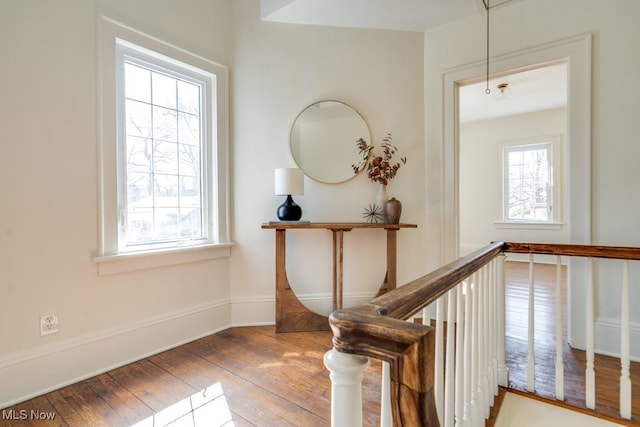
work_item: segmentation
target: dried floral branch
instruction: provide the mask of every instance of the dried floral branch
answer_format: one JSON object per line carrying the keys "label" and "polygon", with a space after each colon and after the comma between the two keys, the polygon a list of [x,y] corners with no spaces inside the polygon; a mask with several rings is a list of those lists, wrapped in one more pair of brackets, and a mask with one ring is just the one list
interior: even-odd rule
{"label": "dried floral branch", "polygon": [[393,144],[390,132],[383,139],[381,145],[382,153],[379,157],[375,155],[373,145],[369,145],[362,137],[355,143],[359,149],[359,154],[364,158],[356,165],[352,165],[355,174],[361,171],[366,165],[367,175],[372,182],[377,182],[386,186],[389,181],[395,177],[401,165],[406,164],[406,157],[401,157],[399,162],[392,162],[393,157],[398,151],[397,147]]}

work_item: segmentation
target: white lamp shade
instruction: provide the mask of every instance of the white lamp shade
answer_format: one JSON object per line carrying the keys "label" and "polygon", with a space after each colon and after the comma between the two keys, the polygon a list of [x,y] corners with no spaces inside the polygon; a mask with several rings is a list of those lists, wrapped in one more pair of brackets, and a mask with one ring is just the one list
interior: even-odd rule
{"label": "white lamp shade", "polygon": [[302,169],[292,168],[279,168],[275,170],[275,195],[300,195],[304,194],[304,175]]}

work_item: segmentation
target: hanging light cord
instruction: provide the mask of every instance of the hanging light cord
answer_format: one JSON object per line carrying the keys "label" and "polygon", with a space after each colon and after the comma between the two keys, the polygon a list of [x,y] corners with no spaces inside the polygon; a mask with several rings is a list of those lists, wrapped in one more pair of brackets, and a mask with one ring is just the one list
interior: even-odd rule
{"label": "hanging light cord", "polygon": [[491,92],[489,86],[489,0],[482,0],[486,10],[486,88],[485,92],[488,96]]}

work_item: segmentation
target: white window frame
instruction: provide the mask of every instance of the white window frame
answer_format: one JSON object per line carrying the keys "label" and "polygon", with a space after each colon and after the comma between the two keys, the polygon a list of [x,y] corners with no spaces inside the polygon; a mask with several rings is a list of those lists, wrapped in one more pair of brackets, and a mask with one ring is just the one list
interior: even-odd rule
{"label": "white window frame", "polygon": [[[99,265],[99,274],[109,274],[132,270],[229,256],[231,244],[229,229],[228,136],[228,71],[226,67],[104,17],[100,17],[98,42],[99,152],[99,249],[93,258]],[[210,128],[207,132],[210,138],[206,162],[206,173],[208,197],[208,238],[200,241],[136,250],[124,248],[119,242],[119,226],[121,218],[119,199],[122,195],[122,189],[119,185],[118,163],[123,159],[118,152],[118,139],[124,136],[118,134],[118,122],[123,104],[124,92],[118,93],[121,83],[118,79],[124,73],[117,68],[120,61],[118,55],[132,51],[155,62],[163,62],[167,65],[184,64],[194,70],[202,70],[213,76],[216,87],[210,94],[212,101],[206,112],[209,116]]]}
{"label": "white window frame", "polygon": [[[562,225],[562,160],[561,135],[556,134],[526,138],[515,139],[498,143],[498,164],[500,164],[499,173],[500,197],[499,216],[500,220],[495,222],[496,228],[542,229],[561,229]],[[551,218],[547,220],[514,220],[508,218],[508,186],[507,153],[517,148],[528,149],[537,147],[549,146],[552,185],[551,198]]]}

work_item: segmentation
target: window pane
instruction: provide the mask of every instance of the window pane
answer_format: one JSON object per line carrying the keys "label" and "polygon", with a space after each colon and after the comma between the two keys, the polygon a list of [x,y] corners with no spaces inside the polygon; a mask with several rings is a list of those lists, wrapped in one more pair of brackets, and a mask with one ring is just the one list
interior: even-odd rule
{"label": "window pane", "polygon": [[133,136],[148,137],[152,137],[151,130],[152,117],[151,114],[151,106],[142,102],[127,100],[126,103],[126,121],[127,125],[126,129],[127,135]]}
{"label": "window pane", "polygon": [[197,177],[188,177],[180,176],[180,186],[179,190],[180,198],[180,205],[192,207],[201,205],[201,201],[200,182]]}
{"label": "window pane", "polygon": [[176,85],[176,79],[159,73],[152,73],[152,92],[153,98],[152,103],[155,105],[166,107],[170,109],[176,109],[177,90]]}
{"label": "window pane", "polygon": [[152,142],[150,139],[131,136],[127,138],[127,173],[136,172],[144,172],[148,173],[151,172],[152,146]]}
{"label": "window pane", "polygon": [[162,207],[178,207],[178,177],[174,175],[154,174],[154,205]]}
{"label": "window pane", "polygon": [[177,150],[178,144],[170,142],[156,141],[154,144],[153,161],[154,171],[158,173],[178,174],[178,162],[177,164],[178,155]]}
{"label": "window pane", "polygon": [[193,207],[195,208],[181,208],[180,211],[180,225],[179,223],[181,237],[186,238],[196,238],[200,236],[202,232],[201,227],[202,222],[201,219],[201,213],[200,209]]}
{"label": "window pane", "polygon": [[507,162],[506,166],[507,174],[507,220],[552,221],[552,206],[550,152],[550,148],[546,146],[541,148],[522,147],[509,149],[507,153]]}
{"label": "window pane", "polygon": [[153,138],[156,140],[160,140],[177,142],[177,111],[153,106]]}
{"label": "window pane", "polygon": [[199,114],[200,106],[200,87],[194,84],[182,81],[178,81],[178,111],[194,114]]}
{"label": "window pane", "polygon": [[154,230],[155,238],[159,240],[169,240],[179,238],[178,225],[178,214],[179,212],[178,208],[156,208],[154,212]]}
{"label": "window pane", "polygon": [[125,63],[125,96],[129,99],[141,101],[145,103],[151,103],[151,71],[147,69],[129,63]]}
{"label": "window pane", "polygon": [[148,241],[152,239],[153,223],[153,208],[149,207],[147,208],[133,208],[128,211],[127,220],[127,241],[130,243],[139,243]]}
{"label": "window pane", "polygon": [[127,201],[129,208],[146,207],[152,207],[153,203],[152,194],[153,196],[152,175],[148,173],[127,173]]}
{"label": "window pane", "polygon": [[178,113],[178,141],[184,144],[198,145],[200,140],[200,119],[198,116],[191,114]]}
{"label": "window pane", "polygon": [[185,145],[181,144],[179,146],[179,171],[181,176],[200,176],[200,150],[198,146]]}

